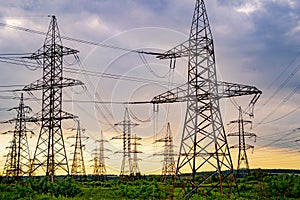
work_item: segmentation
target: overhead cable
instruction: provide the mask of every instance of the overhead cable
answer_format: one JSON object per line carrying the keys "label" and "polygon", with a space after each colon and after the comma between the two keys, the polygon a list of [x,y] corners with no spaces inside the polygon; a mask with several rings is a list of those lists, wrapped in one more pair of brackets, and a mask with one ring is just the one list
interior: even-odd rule
{"label": "overhead cable", "polygon": [[[81,39],[73,38],[65,36],[61,36],[62,39],[66,40],[80,43],[90,45],[97,46],[118,50],[135,53],[151,55],[155,56],[164,55],[163,53],[159,53],[155,52],[138,50],[121,47],[111,45],[98,42],[89,41]],[[18,26],[12,25],[5,23],[0,22],[0,26],[9,28],[11,29],[23,31],[40,35],[47,35],[47,33],[45,32],[35,30]]]}

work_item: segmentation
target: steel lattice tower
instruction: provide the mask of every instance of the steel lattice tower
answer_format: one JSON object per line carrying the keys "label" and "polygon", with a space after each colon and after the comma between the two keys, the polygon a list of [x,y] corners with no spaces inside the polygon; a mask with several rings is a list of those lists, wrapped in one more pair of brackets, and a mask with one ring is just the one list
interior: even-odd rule
{"label": "steel lattice tower", "polygon": [[[255,133],[245,132],[244,128],[246,124],[251,124],[252,122],[253,121],[243,119],[243,112],[240,106],[239,109],[239,118],[238,120],[230,121],[230,123],[233,123],[238,124],[238,132],[230,133],[229,132],[228,136],[237,136],[239,140],[239,144],[234,145],[229,148],[238,148],[238,160],[237,171],[237,175],[239,175],[241,171],[246,171],[244,172],[249,173],[250,171],[248,159],[247,155],[246,150],[250,149],[254,149],[254,146],[252,145],[246,144],[245,136],[246,137],[255,137],[256,139],[256,135]],[[245,166],[245,168],[241,168],[242,164],[246,165]]]}
{"label": "steel lattice tower", "polygon": [[76,119],[75,121],[76,123],[76,129],[73,130],[76,130],[76,135],[67,138],[75,138],[75,145],[73,145],[71,146],[75,146],[73,158],[73,161],[71,169],[71,175],[76,176],[86,176],[86,172],[84,162],[83,153],[83,149],[85,146],[86,145],[82,144],[82,139],[88,139],[88,137],[81,134],[84,133],[85,129],[81,129],[80,122],[80,121]]}
{"label": "steel lattice tower", "polygon": [[24,175],[29,175],[31,161],[30,158],[29,147],[27,138],[27,134],[29,133],[33,134],[33,132],[26,129],[26,123],[27,119],[25,115],[31,111],[31,107],[24,105],[23,98],[23,93],[21,96],[19,106],[9,110],[17,110],[17,117],[14,119],[6,121],[0,123],[10,123],[15,122],[15,130],[11,132],[13,133],[13,138],[9,147],[9,153],[7,154],[7,158],[5,163],[3,175],[7,177],[12,177],[18,179]]}
{"label": "steel lattice tower", "polygon": [[138,158],[138,154],[143,152],[139,151],[138,150],[137,146],[142,144],[137,142],[137,141],[143,139],[139,137],[136,136],[136,135],[130,138],[134,141],[130,143],[133,147],[132,151],[130,152],[133,154],[132,163],[132,172],[133,176],[138,177],[141,175],[140,169],[139,168],[138,161],[142,159],[140,159]]}
{"label": "steel lattice tower", "polygon": [[106,157],[107,159],[109,158],[105,156],[105,151],[111,151],[111,150],[104,148],[104,143],[109,141],[103,139],[103,133],[101,130],[100,136],[100,140],[96,140],[97,143],[99,143],[99,148],[94,149],[93,155],[95,156],[93,160],[94,164],[93,165],[93,174],[97,175],[98,176],[105,176],[107,172],[105,162]]}
{"label": "steel lattice tower", "polygon": [[30,59],[33,59],[43,66],[43,78],[23,88],[24,91],[42,90],[42,113],[32,117],[32,121],[41,121],[41,127],[33,160],[32,165],[31,173],[35,173],[39,169],[44,171],[47,177],[48,175],[52,182],[57,171],[62,174],[69,174],[69,169],[63,135],[61,124],[63,119],[73,119],[74,116],[62,110],[62,102],[63,96],[62,89],[69,86],[82,85],[83,83],[77,80],[63,77],[63,57],[69,55],[78,53],[78,51],[73,49],[62,46],[62,43],[58,27],[56,17],[51,15],[51,20],[43,47],[31,55]]}
{"label": "steel lattice tower", "polygon": [[128,110],[128,108],[125,109],[124,119],[123,121],[115,124],[115,126],[121,126],[123,127],[123,131],[122,135],[111,138],[114,139],[122,139],[123,141],[123,150],[122,152],[118,152],[116,153],[121,153],[123,154],[123,158],[122,162],[120,175],[121,177],[126,175],[129,174],[130,176],[134,176],[133,169],[131,153],[131,145],[132,147],[131,141],[132,137],[131,136],[131,131],[132,127],[134,127],[138,125],[138,124],[131,122],[130,116]]}
{"label": "steel lattice tower", "polygon": [[[208,193],[212,190],[219,189],[222,196],[226,192],[229,196],[234,179],[234,174],[232,161],[223,124],[219,103],[219,99],[229,97],[255,94],[250,105],[254,105],[261,93],[256,87],[238,84],[217,81],[214,44],[209,22],[204,2],[204,0],[196,0],[195,8],[192,20],[192,25],[190,31],[189,39],[185,42],[157,57],[160,59],[175,59],[181,57],[188,57],[188,83],[180,87],[175,88],[157,96],[152,99],[152,104],[180,102],[187,101],[187,108],[176,170],[176,179],[186,177],[187,182],[183,185],[178,185],[174,181],[174,187],[182,187],[185,197],[189,196],[193,193]],[[182,176],[189,173],[190,177]],[[224,192],[224,188],[229,188],[225,191]]]}
{"label": "steel lattice tower", "polygon": [[157,140],[154,142],[160,142],[164,143],[164,152],[161,154],[154,154],[157,155],[162,155],[164,156],[162,172],[163,179],[165,180],[169,177],[173,177],[175,174],[176,169],[175,164],[174,156],[175,156],[173,149],[173,138],[170,126],[170,123],[167,123],[167,129],[165,137]]}

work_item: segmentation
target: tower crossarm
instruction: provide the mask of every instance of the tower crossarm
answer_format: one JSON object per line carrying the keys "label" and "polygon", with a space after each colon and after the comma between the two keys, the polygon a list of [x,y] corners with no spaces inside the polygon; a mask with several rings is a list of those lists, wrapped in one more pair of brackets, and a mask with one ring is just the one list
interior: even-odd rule
{"label": "tower crossarm", "polygon": [[[256,88],[257,87],[240,84],[224,82],[217,82],[218,90],[218,94],[216,95],[207,93],[207,92],[203,93],[203,89],[209,86],[208,82],[204,80],[197,84],[199,84],[199,91],[197,96],[198,100],[207,100],[210,98],[215,96],[216,99],[227,98],[248,95],[255,95],[251,101],[252,104],[254,104],[262,93],[262,91],[261,91]],[[188,86],[189,85],[185,84],[183,85],[175,88],[154,97],[150,102],[154,104],[171,103],[188,101],[189,98],[193,98],[193,96],[189,95],[188,94]]]}
{"label": "tower crossarm", "polygon": [[39,60],[43,58],[46,55],[44,54],[49,54],[53,53],[53,49],[59,56],[64,56],[72,54],[76,54],[80,52],[79,51],[71,48],[65,47],[59,44],[44,44],[43,46],[34,53],[32,53],[30,57],[26,57],[24,58],[36,60],[39,64]]}
{"label": "tower crossarm", "polygon": [[102,142],[108,142],[108,140],[106,140],[100,139],[102,140],[98,140],[94,141],[99,143]]}
{"label": "tower crossarm", "polygon": [[[18,118],[14,118],[9,120],[4,121],[0,121],[0,124],[14,123],[15,122],[19,119]],[[28,122],[32,122],[29,120],[31,119],[27,117],[23,119],[25,120],[23,121]]]}
{"label": "tower crossarm", "polygon": [[251,125],[252,121],[250,120],[233,120],[229,122],[229,124],[236,123],[241,123],[246,124],[250,123]]}
{"label": "tower crossarm", "polygon": [[[64,111],[61,111],[62,116],[61,114],[61,116],[53,117],[52,118],[52,119],[57,120],[70,119],[74,119],[79,117],[77,116]],[[49,120],[49,118],[43,117],[41,115],[37,114],[29,118],[26,118],[26,122],[40,122],[44,120]]]}
{"label": "tower crossarm", "polygon": [[[252,149],[254,149],[254,146],[252,145],[246,144],[245,146],[245,150]],[[230,146],[230,148],[240,148],[239,144],[235,144],[237,145]]]}
{"label": "tower crossarm", "polygon": [[[204,55],[206,54],[209,47],[212,43],[212,40],[204,36],[200,37],[199,37],[197,41],[196,41],[192,39],[187,40],[184,42],[161,54],[162,55],[157,56],[158,59],[170,59],[184,57],[189,57],[193,52],[193,56],[199,56]],[[192,43],[196,43],[192,45],[196,45],[199,48],[197,52],[195,51],[196,52],[191,51],[190,44]],[[199,30],[200,33],[203,30]]]}
{"label": "tower crossarm", "polygon": [[170,153],[160,152],[158,153],[154,153],[153,156],[178,156],[178,154],[176,153]]}
{"label": "tower crossarm", "polygon": [[179,102],[183,102],[187,100],[188,89],[187,88],[187,84],[184,84],[184,85],[177,87],[161,94],[154,97],[151,101],[151,103],[155,104],[170,103]]}
{"label": "tower crossarm", "polygon": [[129,151],[132,153],[144,153],[142,151],[134,150]]}
{"label": "tower crossarm", "polygon": [[[45,88],[49,87],[49,83],[44,81],[43,79],[40,79],[28,85],[23,88],[24,91],[43,90]],[[53,84],[50,86],[60,88],[72,86],[83,85],[85,84],[82,81],[69,78],[63,78],[62,81],[56,84]]]}
{"label": "tower crossarm", "polygon": [[[249,137],[255,137],[258,136],[254,133],[248,132],[244,132],[244,136]],[[228,136],[239,136],[240,133],[236,132],[232,133],[229,133]]]}
{"label": "tower crossarm", "polygon": [[174,58],[187,57],[189,54],[189,40],[188,40],[184,42],[165,52],[161,55],[157,56],[158,59],[170,59]]}
{"label": "tower crossarm", "polygon": [[239,96],[250,95],[260,95],[263,93],[254,86],[250,86],[241,84],[224,82],[217,82],[219,95],[218,93],[219,98],[226,98]]}
{"label": "tower crossarm", "polygon": [[112,137],[111,140],[118,139],[125,139],[127,138],[123,135],[119,135],[119,136]]}
{"label": "tower crossarm", "polygon": [[166,138],[163,138],[155,140],[155,143],[160,142],[171,142],[172,140],[173,139]]}

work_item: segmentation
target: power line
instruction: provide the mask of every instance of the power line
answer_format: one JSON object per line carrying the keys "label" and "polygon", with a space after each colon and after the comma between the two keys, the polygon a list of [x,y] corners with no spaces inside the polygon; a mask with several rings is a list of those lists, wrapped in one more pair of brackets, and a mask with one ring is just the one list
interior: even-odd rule
{"label": "power line", "polygon": [[[123,80],[136,82],[147,83],[170,85],[170,83],[166,81],[161,81],[144,78],[141,78],[128,76],[117,74],[105,73],[94,71],[82,69],[76,69],[69,67],[65,67],[64,70],[66,72],[78,74],[104,78],[114,79],[119,80]],[[0,62],[5,63],[12,64],[20,66],[25,67],[30,70],[35,70],[42,67],[37,64],[38,63],[30,62],[21,57],[17,59],[18,58],[14,58],[0,57]],[[173,85],[180,85],[175,83],[174,83]],[[32,69],[28,68],[32,66]]]}
{"label": "power line", "polygon": [[[121,47],[110,45],[98,42],[89,41],[81,39],[73,38],[65,36],[61,36],[62,39],[74,42],[76,42],[89,45],[98,46],[112,49],[117,50],[135,53],[144,54],[150,55],[157,56],[163,55],[163,53],[160,53],[148,51],[144,51],[132,49]],[[45,36],[47,33],[40,31],[27,28],[19,26],[12,25],[5,23],[0,23],[0,26],[5,27],[12,29],[36,34]]]}
{"label": "power line", "polygon": [[294,129],[282,136],[276,140],[273,140],[273,141],[269,143],[259,147],[260,148],[255,148],[258,149],[262,149],[262,148],[270,146],[275,144],[280,141],[283,141],[285,137],[286,137],[298,131],[299,133],[300,128],[296,129]]}
{"label": "power line", "polygon": [[[283,71],[276,77],[268,87],[267,89],[271,89],[269,88],[272,87],[277,81],[278,83],[278,81],[281,77],[282,76],[286,73],[286,72],[292,65],[297,59],[300,55],[300,52],[298,52],[294,58],[290,61],[286,67],[284,67]],[[288,79],[290,78],[287,78],[284,82]],[[299,66],[298,64],[297,68]]]}
{"label": "power line", "polygon": [[2,53],[1,55],[0,53],[0,57],[1,57],[5,56],[3,57],[11,56],[9,57],[14,57],[17,56],[15,57],[23,56],[27,56],[33,54],[31,53]]}
{"label": "power line", "polygon": [[154,71],[151,67],[149,63],[145,57],[144,54],[140,54],[140,53],[138,54],[140,59],[148,70],[150,71],[148,72],[151,72],[155,77],[160,78],[166,78],[170,73],[172,69],[170,67],[169,70],[165,75],[161,76],[154,72]]}
{"label": "power line", "polygon": [[286,97],[284,97],[280,103],[270,112],[269,113],[268,115],[264,117],[261,121],[257,123],[255,127],[257,127],[263,124],[264,124],[265,121],[271,116],[281,107],[286,103],[288,102],[291,97],[293,97],[300,88],[300,84],[298,84],[293,90],[293,91],[289,93]]}
{"label": "power line", "polygon": [[273,122],[278,121],[285,118],[290,115],[294,113],[295,112],[300,109],[300,106],[297,107],[289,112],[279,117],[269,121],[262,123],[264,124],[268,124]]}
{"label": "power line", "polygon": [[[63,102],[70,103],[81,103],[88,104],[92,103],[97,104],[118,104],[122,105],[135,104],[135,105],[140,104],[152,104],[152,102],[150,101],[105,101],[89,100],[63,100]],[[150,117],[150,118],[145,121],[147,121],[151,119],[153,117]]]}
{"label": "power line", "polygon": [[[101,115],[105,122],[104,123],[108,125],[113,128],[116,132],[120,132],[120,131],[117,127],[112,124],[105,114],[105,110],[107,114],[108,113],[112,120],[114,121],[114,118],[110,110],[104,105],[103,104],[101,108],[98,103],[97,105],[96,103],[95,107],[98,113],[99,114]],[[84,77],[87,81],[88,84],[94,89],[95,89],[95,87],[94,85],[87,74],[85,74]],[[84,70],[84,67],[81,62],[78,56],[75,56],[75,58],[77,61],[77,63],[81,70]],[[88,89],[86,87],[86,91],[89,99],[92,100],[92,95]],[[96,91],[95,96],[95,97],[101,101],[102,101],[102,99],[98,93]],[[103,123],[104,122],[103,121],[98,119],[99,122]]]}
{"label": "power line", "polygon": [[[118,74],[103,73],[94,71],[86,70],[82,70],[74,69],[67,67],[64,68],[67,70],[63,70],[66,72],[79,74],[83,74],[85,75],[98,77],[114,79],[119,80],[124,80],[137,82],[146,83],[150,83],[168,85],[169,83],[170,82],[162,81],[158,81],[144,78],[140,78],[128,76],[126,76]],[[175,84],[178,85],[180,84]]]}

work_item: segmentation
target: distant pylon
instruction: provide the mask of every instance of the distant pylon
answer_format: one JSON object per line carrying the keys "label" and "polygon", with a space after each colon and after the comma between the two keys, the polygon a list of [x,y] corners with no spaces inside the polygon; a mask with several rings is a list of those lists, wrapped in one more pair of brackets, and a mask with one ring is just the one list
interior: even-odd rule
{"label": "distant pylon", "polygon": [[62,46],[62,43],[57,23],[57,20],[55,16],[51,16],[51,20],[43,47],[38,50],[29,57],[29,59],[37,60],[37,63],[43,66],[43,78],[24,87],[24,91],[42,90],[42,113],[33,116],[31,121],[41,121],[41,127],[33,160],[31,169],[31,173],[40,172],[44,172],[46,176],[48,176],[51,181],[54,181],[54,176],[58,173],[65,175],[65,174],[69,175],[69,169],[65,146],[61,124],[62,120],[67,119],[73,119],[74,116],[62,110],[63,94],[62,89],[66,87],[84,84],[80,81],[63,77],[63,57],[69,55],[73,55],[78,53],[78,51],[73,49]]}
{"label": "distant pylon", "polygon": [[[247,124],[251,124],[252,122],[253,121],[243,119],[243,112],[240,106],[239,109],[239,118],[238,120],[230,121],[230,125],[232,123],[238,124],[238,132],[230,133],[229,132],[228,136],[238,136],[239,142],[239,144],[234,145],[229,148],[238,148],[238,159],[237,170],[237,174],[238,176],[241,172],[242,171],[246,171],[244,172],[249,173],[250,171],[248,159],[247,155],[246,150],[250,149],[254,149],[254,146],[252,145],[246,144],[245,136],[246,137],[255,137],[256,139],[256,135],[255,133],[245,132],[244,127]],[[246,165],[245,166],[245,168],[242,168],[242,164]]]}
{"label": "distant pylon", "polygon": [[174,158],[175,155],[173,149],[173,138],[170,126],[170,125],[169,121],[167,124],[167,129],[165,137],[160,139],[158,139],[154,142],[160,142],[164,143],[164,151],[163,153],[155,154],[153,155],[160,155],[164,156],[162,172],[163,180],[165,180],[169,177],[173,177],[175,174],[176,170]]}
{"label": "distant pylon", "polygon": [[130,116],[128,110],[128,108],[125,109],[124,119],[123,121],[115,124],[115,126],[121,126],[123,127],[123,131],[122,135],[111,138],[114,139],[122,139],[123,141],[123,151],[116,153],[121,153],[123,154],[123,158],[122,162],[120,175],[121,177],[127,175],[134,176],[133,169],[131,153],[131,131],[132,127],[134,127],[138,125],[138,124],[131,122]]}
{"label": "distant pylon", "polygon": [[132,151],[130,152],[133,154],[132,165],[132,170],[133,176],[138,177],[141,175],[140,169],[139,168],[138,161],[140,160],[142,160],[138,158],[138,154],[143,152],[139,151],[138,150],[137,146],[142,144],[140,143],[138,143],[137,140],[141,140],[143,138],[135,136],[134,136],[130,138],[134,141],[132,142],[131,143],[133,147]]}
{"label": "distant pylon", "polygon": [[13,138],[9,147],[9,153],[7,154],[7,158],[5,163],[3,175],[7,177],[13,177],[14,179],[18,179],[22,176],[29,175],[31,162],[27,137],[28,132],[29,133],[33,134],[33,132],[26,129],[26,122],[27,118],[26,118],[25,114],[31,112],[31,107],[24,105],[23,98],[23,93],[21,96],[19,106],[9,110],[17,110],[17,117],[11,120],[6,121],[0,123],[10,123],[15,122],[15,131],[8,131],[13,133]]}
{"label": "distant pylon", "polygon": [[71,175],[76,176],[81,176],[85,177],[86,175],[85,165],[84,164],[83,149],[85,146],[86,145],[82,144],[82,139],[86,139],[90,138],[84,135],[83,136],[85,129],[81,129],[80,122],[78,119],[75,119],[76,124],[76,128],[72,130],[76,130],[76,134],[77,135],[68,137],[69,138],[73,138],[77,141],[75,141],[75,145],[74,144],[71,146],[75,146],[74,153],[73,157],[73,161],[71,169]]}
{"label": "distant pylon", "polygon": [[111,151],[110,149],[106,149],[104,146],[104,143],[109,141],[103,139],[103,133],[101,130],[100,136],[100,140],[96,140],[97,143],[99,143],[99,148],[95,148],[92,153],[94,156],[93,163],[94,161],[93,168],[93,174],[97,176],[105,176],[107,172],[106,168],[105,159],[109,159],[110,158],[106,157],[104,152],[107,151]]}

